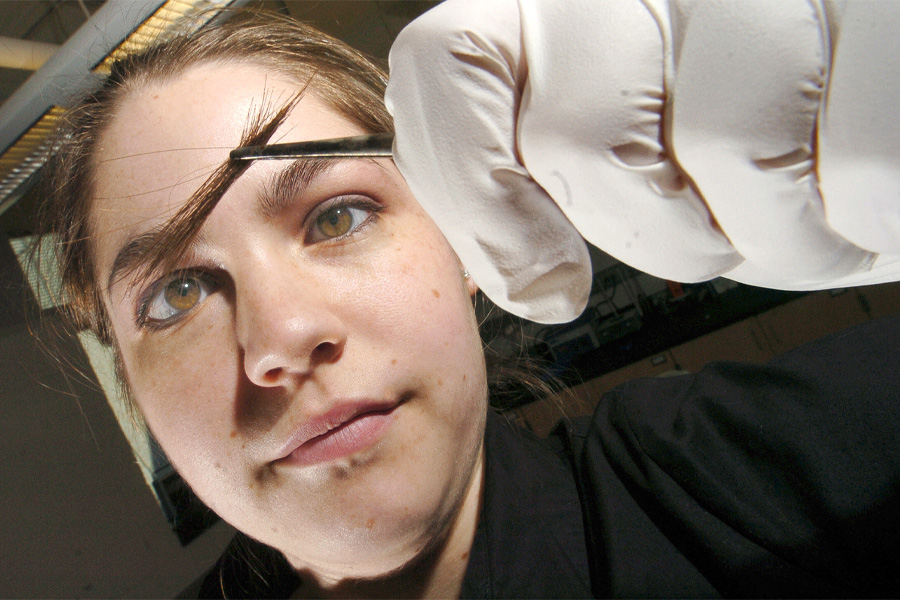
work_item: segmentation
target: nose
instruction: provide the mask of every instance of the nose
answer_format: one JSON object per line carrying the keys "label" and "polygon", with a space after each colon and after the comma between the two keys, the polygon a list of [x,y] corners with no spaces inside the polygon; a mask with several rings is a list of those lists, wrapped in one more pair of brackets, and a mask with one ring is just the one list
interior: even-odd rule
{"label": "nose", "polygon": [[328,289],[313,280],[295,272],[286,278],[284,270],[278,273],[258,271],[252,278],[236,286],[236,325],[240,343],[244,352],[244,371],[251,382],[262,387],[286,386],[298,378],[310,375],[318,365],[336,361],[342,353],[347,335],[347,328],[337,313],[333,295]]}

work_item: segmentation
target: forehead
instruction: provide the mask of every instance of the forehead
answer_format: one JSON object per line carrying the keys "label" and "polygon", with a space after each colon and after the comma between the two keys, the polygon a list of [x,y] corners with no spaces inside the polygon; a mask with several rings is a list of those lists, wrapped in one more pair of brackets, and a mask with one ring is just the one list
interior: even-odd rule
{"label": "forehead", "polygon": [[[133,234],[159,225],[191,196],[215,168],[227,160],[228,152],[239,144],[248,121],[266,105],[278,107],[287,102],[300,90],[301,84],[252,64],[207,64],[194,67],[170,81],[145,84],[128,93],[102,135],[96,157],[96,184],[91,217],[98,243],[99,263],[103,262],[103,249]],[[361,129],[330,109],[310,88],[272,138],[270,143],[328,138],[362,133]],[[279,161],[280,165],[254,165],[242,179],[253,179],[253,173],[282,169],[288,161]]]}

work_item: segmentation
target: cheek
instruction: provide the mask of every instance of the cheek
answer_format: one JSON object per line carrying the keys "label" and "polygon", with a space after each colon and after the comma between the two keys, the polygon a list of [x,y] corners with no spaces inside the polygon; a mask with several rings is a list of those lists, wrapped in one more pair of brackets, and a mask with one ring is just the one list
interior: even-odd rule
{"label": "cheek", "polygon": [[224,328],[210,326],[189,336],[174,335],[161,340],[157,338],[152,346],[123,349],[123,363],[131,392],[147,423],[173,463],[181,470],[195,470],[193,465],[200,464],[203,468],[222,463],[230,454],[231,436],[231,423],[226,417],[235,397],[239,377],[233,339]]}
{"label": "cheek", "polygon": [[382,260],[377,261],[378,276],[368,276],[364,298],[379,298],[377,305],[367,307],[372,318],[391,322],[394,332],[387,334],[388,339],[402,335],[410,336],[402,341],[411,352],[419,353],[423,346],[431,349],[469,346],[477,334],[472,306],[459,263],[449,246],[426,217],[420,217],[410,226],[395,229],[390,245],[384,250]]}
{"label": "cheek", "polygon": [[378,308],[368,307],[368,313],[374,321],[382,325],[375,335],[395,356],[390,356],[415,370],[416,375],[431,392],[441,395],[452,395],[452,401],[480,405],[471,407],[477,413],[486,396],[484,359],[471,298],[459,261],[430,219],[422,215],[410,226],[395,229],[393,242],[381,264],[378,277],[369,277],[365,296],[380,299]]}

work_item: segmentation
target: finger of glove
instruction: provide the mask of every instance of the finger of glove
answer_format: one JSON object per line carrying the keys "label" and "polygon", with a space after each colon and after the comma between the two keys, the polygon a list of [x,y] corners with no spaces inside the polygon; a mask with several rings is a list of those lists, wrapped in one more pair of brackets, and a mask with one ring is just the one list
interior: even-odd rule
{"label": "finger of glove", "polygon": [[496,304],[513,313],[538,322],[558,322],[572,319],[582,311],[590,293],[591,271],[586,245],[568,220],[519,162],[515,144],[516,117],[519,105],[519,81],[525,77],[525,66],[522,62],[518,9],[515,0],[449,0],[422,16],[402,32],[393,46],[390,57],[391,78],[385,99],[396,126],[394,157],[411,190],[442,231],[479,286]]}
{"label": "finger of glove", "polygon": [[762,265],[745,261],[724,275],[724,277],[745,284],[761,287],[791,291],[804,291],[830,289],[885,283],[900,280],[900,255],[876,254],[870,264],[862,266],[859,270],[840,277],[815,280],[802,280],[790,279],[773,272]]}
{"label": "finger of glove", "polygon": [[831,227],[858,245],[873,251],[900,255],[900,123],[896,107],[900,94],[900,3],[877,0],[845,3],[829,14],[835,23],[836,43],[827,96],[819,130],[819,180],[825,200],[827,218]]}
{"label": "finger of glove", "polygon": [[[690,175],[723,230],[748,263],[742,270],[772,274],[772,285],[785,281],[807,287],[869,268],[875,256],[844,239],[829,226],[818,190],[812,145],[830,55],[824,16],[815,3],[802,0],[755,0],[751,2],[678,2],[673,13],[673,23],[676,71],[672,102],[672,146],[678,162]],[[757,284],[769,285],[764,279]]]}
{"label": "finger of glove", "polygon": [[662,140],[662,120],[666,97],[664,90],[664,39],[658,19],[639,0],[542,2],[537,0],[521,0],[524,43],[529,64],[529,77],[524,90],[518,130],[522,160],[534,179],[550,194],[586,239],[625,263],[659,277],[683,281],[702,281],[716,276],[738,265],[743,259],[715,227],[705,205],[667,153]]}

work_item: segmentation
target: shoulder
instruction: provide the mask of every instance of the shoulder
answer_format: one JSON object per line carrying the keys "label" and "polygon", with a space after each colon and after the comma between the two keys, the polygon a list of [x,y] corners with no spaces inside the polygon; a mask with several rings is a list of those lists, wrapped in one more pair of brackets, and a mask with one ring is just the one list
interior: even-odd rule
{"label": "shoulder", "polygon": [[[575,442],[582,481],[591,496],[594,521],[605,541],[618,540],[615,520],[632,509],[645,515],[649,523],[721,593],[744,595],[874,594],[900,591],[900,581],[893,568],[900,553],[900,444],[896,443],[900,422],[900,318],[865,323],[789,353],[765,365],[715,363],[690,376],[633,381],[602,396],[586,432],[579,422],[567,437]],[[603,550],[614,557],[621,551],[608,545]]]}

